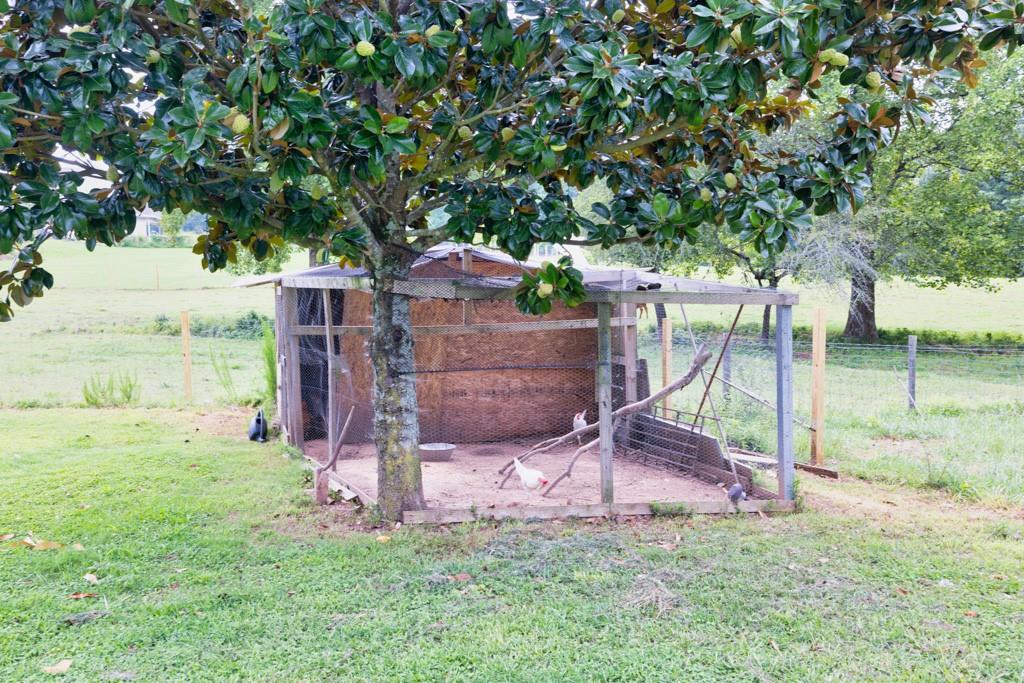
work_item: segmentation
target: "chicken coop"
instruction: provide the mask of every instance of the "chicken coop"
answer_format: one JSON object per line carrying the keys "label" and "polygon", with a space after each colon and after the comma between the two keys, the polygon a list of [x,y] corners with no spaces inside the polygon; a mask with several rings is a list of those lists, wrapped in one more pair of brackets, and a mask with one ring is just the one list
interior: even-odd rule
{"label": "chicken coop", "polygon": [[[573,309],[556,303],[547,316],[529,316],[518,311],[513,294],[524,269],[535,267],[488,249],[446,243],[421,255],[398,293],[410,297],[414,350],[414,376],[419,415],[420,451],[426,509],[405,512],[405,522],[441,523],[477,519],[657,514],[661,510],[692,513],[750,512],[792,508],[793,476],[791,307],[798,301],[795,294],[663,276],[641,270],[589,268],[583,271],[586,301]],[[278,415],[284,438],[323,470],[332,488],[369,506],[376,501],[378,468],[373,437],[373,374],[368,351],[372,304],[367,271],[330,265],[260,280],[275,282],[278,365]],[[646,338],[655,339],[667,307],[705,305],[740,307],[749,304],[776,306],[777,466],[764,477],[731,457],[729,440],[715,411],[715,378],[729,335],[705,347],[693,340],[670,351],[680,370],[661,354],[638,353],[638,323],[644,322]],[[534,490],[523,488],[512,460],[543,474],[545,485]],[[725,492],[736,483],[742,484],[744,500],[731,500]]]}

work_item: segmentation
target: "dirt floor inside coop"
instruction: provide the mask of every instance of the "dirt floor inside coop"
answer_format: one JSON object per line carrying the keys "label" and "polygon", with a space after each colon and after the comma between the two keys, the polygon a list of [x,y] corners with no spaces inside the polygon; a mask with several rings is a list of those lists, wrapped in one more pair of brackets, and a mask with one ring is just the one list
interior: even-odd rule
{"label": "dirt floor inside coop", "polygon": [[[422,463],[424,495],[429,508],[450,509],[592,504],[601,503],[599,454],[596,449],[580,457],[573,469],[572,476],[563,480],[548,497],[523,489],[515,474],[499,489],[504,475],[497,473],[503,464],[527,450],[535,441],[518,440],[483,444],[458,444],[451,461]],[[616,451],[613,466],[615,503],[684,502],[726,501],[725,491],[717,485],[689,475],[678,469],[642,463],[642,454],[621,448]],[[337,477],[361,494],[375,500],[377,496],[377,465],[375,447],[371,444],[345,445],[337,464]],[[533,456],[526,465],[541,470],[552,481],[564,470],[575,449],[568,446]],[[326,462],[326,441],[306,442],[304,449],[307,455],[321,463]]]}

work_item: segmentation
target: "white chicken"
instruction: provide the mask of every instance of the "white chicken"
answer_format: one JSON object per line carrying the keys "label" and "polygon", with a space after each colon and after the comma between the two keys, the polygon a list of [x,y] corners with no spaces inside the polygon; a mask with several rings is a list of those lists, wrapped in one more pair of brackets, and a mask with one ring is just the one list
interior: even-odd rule
{"label": "white chicken", "polygon": [[515,470],[520,479],[524,489],[532,491],[537,491],[547,485],[548,481],[540,471],[535,469],[529,468],[523,465],[518,458],[514,458],[514,464]]}
{"label": "white chicken", "polygon": [[[583,409],[583,411],[575,414],[573,421],[573,432],[587,426],[587,423],[585,417],[587,411]],[[578,445],[582,443],[582,437],[577,435]]]}

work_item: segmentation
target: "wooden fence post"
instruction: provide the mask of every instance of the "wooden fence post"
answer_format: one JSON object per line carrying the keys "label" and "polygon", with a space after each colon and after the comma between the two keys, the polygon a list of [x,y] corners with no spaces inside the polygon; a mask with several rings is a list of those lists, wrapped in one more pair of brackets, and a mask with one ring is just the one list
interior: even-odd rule
{"label": "wooden fence post", "polygon": [[599,429],[600,464],[602,503],[609,504],[614,502],[613,483],[613,461],[614,441],[612,418],[611,318],[611,303],[598,303],[598,357],[597,370]]}
{"label": "wooden fence post", "polygon": [[182,349],[184,376],[184,395],[186,403],[192,402],[192,369],[190,339],[190,322],[188,309],[181,311],[181,327]]}
{"label": "wooden fence post", "polygon": [[812,336],[812,379],[811,402],[811,442],[810,447],[812,464],[820,466],[824,465],[825,391],[826,334],[825,311],[824,307],[817,307],[815,311]]}
{"label": "wooden fence post", "polygon": [[909,409],[916,410],[916,366],[917,344],[917,335],[908,335],[908,379],[907,383],[908,401]]}
{"label": "wooden fence post", "polygon": [[[661,326],[662,376],[662,388],[671,383],[672,379],[672,322],[670,318],[666,317],[661,321],[662,327]],[[667,395],[664,399],[662,404],[666,418],[672,407],[671,395]]]}

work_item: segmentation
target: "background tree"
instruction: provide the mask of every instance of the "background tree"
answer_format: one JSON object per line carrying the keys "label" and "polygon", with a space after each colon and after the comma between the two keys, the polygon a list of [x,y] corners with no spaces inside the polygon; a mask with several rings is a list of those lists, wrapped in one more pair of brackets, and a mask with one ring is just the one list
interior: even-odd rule
{"label": "background tree", "polygon": [[160,232],[165,235],[173,245],[181,233],[185,223],[186,218],[186,214],[179,209],[175,209],[165,212],[161,215],[160,226]]}
{"label": "background tree", "polygon": [[293,253],[292,249],[287,243],[275,248],[273,253],[262,260],[257,260],[248,250],[242,250],[237,253],[234,261],[228,264],[227,270],[234,275],[260,275],[281,272]]}
{"label": "background tree", "polygon": [[[378,451],[380,504],[388,519],[424,505],[417,449],[419,439],[408,298],[393,293],[421,251],[445,239],[482,239],[522,259],[537,241],[609,246],[627,240],[669,246],[696,239],[704,223],[723,224],[761,251],[781,251],[810,221],[810,214],[857,208],[868,187],[866,164],[906,117],[922,113],[913,78],[947,66],[973,80],[978,45],[1021,42],[1023,8],[998,2],[960,6],[937,0],[902,3],[890,10],[872,2],[707,0],[703,3],[594,1],[382,0],[376,3],[284,0],[265,17],[229,0],[0,0],[0,252],[18,254],[0,283],[8,293],[0,311],[5,317],[53,284],[38,250],[48,237],[74,233],[90,247],[118,242],[133,229],[135,208],[197,210],[209,216],[209,229],[196,246],[206,269],[224,268],[242,247],[265,259],[278,239],[366,265],[372,276],[373,319],[369,346],[375,381],[374,437]],[[844,101],[821,144],[806,152],[757,152],[758,132],[770,133],[805,114],[804,98],[829,70],[841,71],[844,82],[887,91],[868,105]],[[580,274],[563,261],[550,296],[525,277],[516,301],[526,312],[543,313],[555,299],[571,306],[581,302]],[[566,187],[584,188],[600,178],[614,194],[610,203],[591,207],[599,221],[580,215]],[[106,178],[110,187],[88,192],[79,190],[85,177]],[[428,226],[427,215],[442,207],[449,218],[441,228]]]}
{"label": "background tree", "polygon": [[895,143],[882,152],[873,164],[873,185],[866,208],[850,220],[849,240],[865,257],[861,267],[852,268],[850,304],[844,335],[871,341],[878,340],[875,287],[878,280],[898,277],[919,285],[940,288],[953,284],[989,288],[995,278],[1018,278],[1024,266],[1024,223],[1018,202],[1024,191],[1024,59],[1020,53],[1005,60],[995,53],[987,57],[992,61],[976,90],[968,90],[958,83],[940,83],[930,93],[936,100],[931,125],[906,126]]}
{"label": "background tree", "polygon": [[[786,252],[760,251],[725,231],[706,229],[694,244],[672,251],[637,244],[613,248],[608,257],[644,266],[656,258],[662,267],[687,275],[708,268],[721,277],[737,270],[758,286],[778,286],[787,276],[839,290],[841,284],[849,288],[850,300],[844,335],[869,341],[878,340],[876,282],[897,277],[921,286],[941,288],[951,284],[992,288],[994,279],[1019,277],[1024,270],[1024,214],[1021,210],[1024,183],[1024,54],[1004,58],[994,52],[977,89],[972,90],[949,78],[919,84],[936,103],[927,120],[903,128],[898,138],[878,154],[872,165],[873,185],[862,210],[816,217],[811,228],[801,232]],[[856,93],[834,76],[817,91],[817,107],[797,123],[766,138],[761,147],[782,150],[811,149],[826,131],[833,106]],[[762,321],[762,337],[769,335],[770,308],[766,306]]]}

